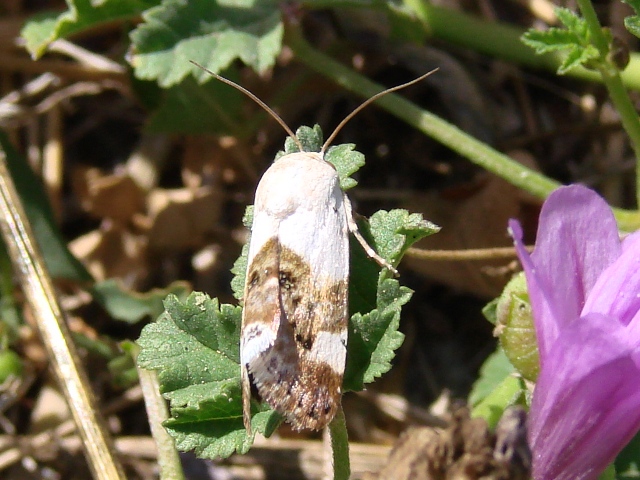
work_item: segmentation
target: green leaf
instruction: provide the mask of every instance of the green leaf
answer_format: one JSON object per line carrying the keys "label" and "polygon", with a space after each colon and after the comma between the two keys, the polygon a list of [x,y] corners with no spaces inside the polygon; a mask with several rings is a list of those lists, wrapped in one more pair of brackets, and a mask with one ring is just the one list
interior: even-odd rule
{"label": "green leaf", "polygon": [[[296,130],[295,135],[298,140],[302,145],[304,152],[319,152],[323,144],[323,134],[320,126],[316,124],[313,128],[306,126],[301,126]],[[283,156],[288,154],[300,152],[300,148],[291,136],[285,139],[284,151],[277,152],[274,162]]]}
{"label": "green leaf", "polygon": [[217,81],[210,82],[200,85],[192,78],[185,78],[182,82],[163,91],[163,100],[160,106],[152,115],[148,121],[147,127],[150,132],[161,132],[190,134],[209,133],[229,133],[240,136],[242,127],[240,119],[240,109],[242,105],[242,97],[241,93],[225,84]]}
{"label": "green leaf", "polygon": [[635,15],[627,17],[624,20],[625,27],[634,35],[637,37],[640,37],[640,0],[623,0],[623,2],[629,5],[634,9]]}
{"label": "green leaf", "polygon": [[157,0],[103,0],[99,2],[88,0],[67,0],[68,10],[62,14],[47,12],[35,16],[27,22],[21,32],[21,36],[25,39],[27,51],[36,59],[43,54],[50,43],[57,39],[67,37],[71,35],[104,23],[136,18],[145,10],[157,4]]}
{"label": "green leaf", "polygon": [[561,65],[558,69],[558,74],[563,74],[578,66],[583,66],[588,67],[590,62],[599,58],[599,53],[595,46],[589,45],[583,48],[578,47],[570,50],[567,56],[563,61]]}
{"label": "green leaf", "polygon": [[168,294],[172,294],[184,300],[191,289],[187,282],[175,282],[163,289],[154,289],[148,292],[137,292],[126,289],[117,279],[108,279],[93,286],[91,290],[93,297],[105,308],[112,318],[129,323],[135,323],[146,317],[157,318],[164,310],[163,301]]}
{"label": "green leaf", "polygon": [[469,398],[469,404],[475,406],[491,394],[504,380],[515,372],[515,369],[510,362],[502,349],[500,347],[486,359],[480,370],[480,374],[479,378],[473,385]]}
{"label": "green leaf", "polygon": [[190,62],[192,60],[216,73],[229,67],[234,60],[239,59],[258,72],[263,72],[272,66],[281,49],[283,32],[280,10],[277,3],[265,0],[219,0],[215,2],[208,0],[164,0],[160,6],[150,9],[143,14],[143,22],[130,35],[134,52],[130,59],[137,78],[155,80],[164,88],[179,84],[190,73],[202,83],[211,77]]}
{"label": "green leaf", "polygon": [[92,278],[85,268],[70,252],[57,226],[46,194],[41,181],[32,170],[24,158],[14,148],[5,133],[0,130],[0,144],[6,155],[7,165],[38,243],[40,250],[43,254],[46,266],[51,276],[55,278],[62,278],[79,282],[90,282]]}
{"label": "green leaf", "polygon": [[628,31],[637,37],[640,37],[640,17],[636,15],[637,16],[632,16],[624,18],[624,24]]}
{"label": "green leaf", "polygon": [[580,17],[575,13],[569,9],[562,7],[554,7],[554,12],[558,18],[569,31],[573,33],[582,41],[588,41],[589,37],[589,32],[586,20]]}
{"label": "green leaf", "polygon": [[[181,449],[195,449],[199,455],[211,458],[230,455],[234,451],[245,453],[251,443],[243,427],[240,385],[239,344],[241,308],[228,305],[219,305],[218,301],[200,293],[192,293],[183,304],[172,294],[165,301],[165,311],[156,322],[148,325],[144,328],[138,341],[141,348],[137,364],[142,368],[157,370],[162,392],[170,402],[171,413],[173,418],[166,422],[166,427]],[[254,430],[269,436],[279,423],[279,416],[274,413],[267,413],[254,419]]]}
{"label": "green leaf", "polygon": [[524,33],[522,37],[523,43],[535,49],[538,54],[548,53],[548,52],[568,49],[581,48],[582,46],[579,38],[572,32],[558,28],[550,28],[549,30],[543,31],[535,30],[531,29]]}
{"label": "green leaf", "polygon": [[404,335],[398,331],[401,307],[409,301],[413,292],[409,288],[400,286],[398,281],[394,279],[385,279],[380,284],[378,292],[378,308],[366,314],[357,313],[352,316],[349,325],[348,350],[347,362],[343,384],[344,391],[358,391],[363,389],[365,384],[371,382],[391,369],[391,362],[395,355],[395,350],[400,347],[404,339]]}
{"label": "green leaf", "polygon": [[639,15],[640,15],[640,0],[623,0],[623,3],[625,3],[632,7],[635,13]]}
{"label": "green leaf", "polygon": [[475,406],[472,411],[471,416],[475,418],[480,417],[485,419],[491,428],[494,428],[507,408],[514,405],[525,405],[526,389],[524,382],[521,377],[512,376],[508,376],[486,397]]}
{"label": "green leaf", "polygon": [[558,74],[563,74],[578,66],[583,66],[589,68],[593,66],[595,61],[599,61],[601,55],[597,48],[592,44],[590,32],[586,21],[567,8],[556,8],[555,13],[566,28],[550,28],[544,31],[530,29],[521,38],[525,44],[535,49],[539,55],[553,51],[560,51],[565,52],[566,56],[558,69]]}

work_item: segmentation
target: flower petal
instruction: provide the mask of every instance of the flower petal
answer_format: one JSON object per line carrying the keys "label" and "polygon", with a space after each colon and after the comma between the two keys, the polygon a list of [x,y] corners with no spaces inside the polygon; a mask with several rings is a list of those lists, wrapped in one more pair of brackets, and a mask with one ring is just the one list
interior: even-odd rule
{"label": "flower petal", "polygon": [[604,270],[589,293],[583,309],[582,315],[592,312],[596,312],[613,317],[626,325],[640,312],[640,235],[636,233],[627,237],[623,243],[623,251],[616,261]]}
{"label": "flower petal", "polygon": [[533,310],[536,336],[537,340],[541,367],[543,366],[548,351],[558,335],[558,325],[555,319],[556,315],[552,305],[548,302],[552,297],[551,293],[546,291],[546,286],[538,276],[529,254],[526,249],[522,240],[522,230],[519,223],[515,220],[509,220],[509,227],[510,233],[514,240],[514,244],[519,258],[525,272],[530,301]]}
{"label": "flower petal", "polygon": [[550,195],[543,205],[540,216],[535,250],[531,256],[539,277],[547,285],[551,286],[552,304],[561,308],[559,321],[574,319],[578,317],[588,293],[603,270],[616,260],[621,252],[617,225],[610,207],[596,192],[579,185],[574,185],[559,188]]}
{"label": "flower petal", "polygon": [[[537,480],[568,480],[595,479],[614,458],[640,428],[640,345],[627,327],[609,317],[598,314],[591,314],[563,328],[550,352],[536,384],[529,419],[529,441],[533,453],[533,477]],[[635,335],[638,329],[633,328]]]}
{"label": "flower petal", "polygon": [[541,210],[535,248],[529,259],[524,247],[518,248],[519,240],[514,238],[520,259],[525,270],[534,315],[540,353],[541,364],[544,364],[546,353],[562,328],[579,317],[586,298],[600,274],[620,256],[621,249],[616,222],[609,205],[597,194],[580,184],[559,188],[548,197]]}

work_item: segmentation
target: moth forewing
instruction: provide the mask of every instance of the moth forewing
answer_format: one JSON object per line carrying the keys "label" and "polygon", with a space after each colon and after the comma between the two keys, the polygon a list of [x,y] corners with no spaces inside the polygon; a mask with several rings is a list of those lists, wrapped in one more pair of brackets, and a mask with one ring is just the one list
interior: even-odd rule
{"label": "moth forewing", "polygon": [[252,236],[249,248],[242,327],[241,352],[243,391],[243,415],[246,428],[250,428],[249,395],[253,384],[261,398],[282,414],[295,429],[321,429],[333,418],[340,404],[341,387],[346,357],[349,261],[349,222],[345,200],[335,168],[318,153],[301,152],[286,155],[277,160],[265,173],[256,190]]}

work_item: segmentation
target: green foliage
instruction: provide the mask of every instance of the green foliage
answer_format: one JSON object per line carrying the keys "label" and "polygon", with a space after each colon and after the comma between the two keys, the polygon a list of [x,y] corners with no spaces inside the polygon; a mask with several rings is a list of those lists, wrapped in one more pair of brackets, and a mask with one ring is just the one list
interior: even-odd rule
{"label": "green foliage", "polygon": [[481,368],[479,378],[474,384],[471,392],[469,396],[469,403],[473,406],[477,405],[494,391],[504,380],[515,372],[515,369],[510,362],[502,349],[499,348],[487,358]]}
{"label": "green foliage", "polygon": [[553,51],[561,51],[566,52],[566,56],[558,70],[558,74],[563,74],[578,66],[589,66],[594,61],[600,59],[600,52],[591,42],[591,36],[586,21],[568,9],[559,7],[555,9],[556,15],[566,28],[550,28],[545,31],[531,29],[523,35],[522,42],[535,49],[538,54],[547,53]]}
{"label": "green foliage", "polygon": [[243,135],[240,108],[242,104],[240,92],[218,81],[213,81],[200,85],[192,77],[187,77],[180,83],[162,91],[162,100],[149,119],[146,128],[151,132],[162,132],[181,133],[193,135],[214,132],[224,132],[228,134]]}
{"label": "green foliage", "polygon": [[627,4],[633,8],[635,15],[627,17],[624,20],[625,27],[634,35],[637,37],[640,37],[640,0],[623,0],[623,2]]}
{"label": "green foliage", "polygon": [[[191,294],[183,304],[174,296],[169,296],[165,301],[165,311],[156,322],[145,327],[138,341],[141,348],[137,364],[143,368],[157,370],[162,392],[169,401],[172,417],[165,425],[180,449],[188,450],[194,449],[199,455],[213,458],[218,456],[225,457],[236,451],[243,453],[250,447],[252,440],[246,436],[242,423],[239,356],[239,340],[241,320],[241,308],[228,305],[220,306],[217,300],[197,292]],[[277,415],[267,412],[256,416],[253,429],[269,436],[278,424]]]}
{"label": "green foliage", "polygon": [[0,385],[2,385],[9,377],[18,378],[22,376],[24,369],[24,364],[21,357],[17,353],[10,349],[0,349]]}
{"label": "green foliage", "polygon": [[91,290],[93,298],[103,306],[112,318],[130,323],[135,323],[146,317],[156,318],[164,311],[163,300],[170,293],[181,299],[185,299],[191,287],[185,282],[175,282],[163,289],[154,289],[148,292],[137,292],[128,290],[118,281],[114,279],[109,279],[102,282],[94,284]]}
{"label": "green foliage", "polygon": [[0,144],[6,155],[7,166],[23,204],[24,209],[37,240],[48,270],[52,277],[68,279],[79,282],[87,282],[91,280],[91,276],[84,267],[71,253],[54,220],[54,216],[40,178],[38,178],[28,164],[25,158],[18,154],[5,133],[0,132]]}
{"label": "green foliage", "polygon": [[25,39],[27,49],[35,59],[40,57],[51,42],[105,23],[129,19],[133,20],[147,9],[158,4],[158,0],[103,0],[99,2],[95,2],[88,0],[67,0],[68,10],[60,14],[52,12],[44,13],[27,21],[20,35]]}
{"label": "green foliage", "polygon": [[276,56],[280,52],[284,30],[278,5],[270,1],[244,0],[219,0],[215,2],[208,0],[164,0],[162,4],[143,13],[143,21],[130,35],[134,52],[131,59],[137,78],[156,81],[163,87],[169,87],[179,83],[190,73],[202,83],[210,78],[189,61],[194,61],[216,73],[227,68],[234,60],[239,59],[258,72],[263,72],[274,64]]}

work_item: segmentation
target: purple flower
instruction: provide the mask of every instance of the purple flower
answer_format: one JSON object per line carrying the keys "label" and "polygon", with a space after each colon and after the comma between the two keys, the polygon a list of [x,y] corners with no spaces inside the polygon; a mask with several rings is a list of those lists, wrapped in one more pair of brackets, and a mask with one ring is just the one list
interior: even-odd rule
{"label": "purple flower", "polygon": [[620,242],[613,213],[606,202],[591,190],[578,185],[560,188],[549,196],[542,208],[534,252],[530,256],[524,249],[520,224],[512,219],[510,227],[527,280],[539,348],[541,369],[533,395],[529,419],[529,441],[533,456],[533,479],[538,480],[560,480],[595,479],[640,429],[640,231]]}

